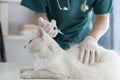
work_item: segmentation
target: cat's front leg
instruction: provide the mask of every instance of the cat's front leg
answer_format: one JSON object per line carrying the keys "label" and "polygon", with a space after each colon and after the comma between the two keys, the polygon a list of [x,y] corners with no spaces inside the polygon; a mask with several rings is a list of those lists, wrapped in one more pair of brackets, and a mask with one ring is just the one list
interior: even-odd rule
{"label": "cat's front leg", "polygon": [[56,73],[54,73],[47,71],[23,71],[25,72],[21,73],[21,78],[24,79],[62,79],[62,80],[67,78],[64,76],[64,75]]}
{"label": "cat's front leg", "polygon": [[34,77],[33,71],[23,71],[20,75],[21,79],[33,79],[33,75]]}

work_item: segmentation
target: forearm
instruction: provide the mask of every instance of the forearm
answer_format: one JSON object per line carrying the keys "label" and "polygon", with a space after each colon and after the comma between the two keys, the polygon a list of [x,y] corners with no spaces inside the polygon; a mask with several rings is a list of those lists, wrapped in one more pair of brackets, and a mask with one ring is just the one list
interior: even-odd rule
{"label": "forearm", "polygon": [[96,20],[94,24],[93,28],[90,34],[88,34],[98,40],[103,36],[108,29],[109,27],[109,14],[101,14],[103,15],[98,15],[96,16]]}
{"label": "forearm", "polygon": [[33,20],[35,25],[39,25],[38,18],[41,17],[46,20],[49,21],[47,17],[47,14],[45,13],[37,13],[37,11],[34,15],[34,16]]}

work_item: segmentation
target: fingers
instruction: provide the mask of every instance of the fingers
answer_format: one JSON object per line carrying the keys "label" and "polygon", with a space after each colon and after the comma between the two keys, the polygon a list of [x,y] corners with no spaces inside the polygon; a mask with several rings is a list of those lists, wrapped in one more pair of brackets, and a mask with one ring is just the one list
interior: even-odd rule
{"label": "fingers", "polygon": [[45,26],[44,25],[43,30],[47,33],[52,37],[56,37],[57,33],[58,33],[58,31],[57,27]]}
{"label": "fingers", "polygon": [[55,31],[53,28],[51,28],[46,32],[52,37],[56,37],[56,36],[58,32],[57,28]]}
{"label": "fingers", "polygon": [[[39,20],[39,26],[43,28],[42,29],[52,37],[56,37],[56,36],[58,33],[58,29],[56,24],[56,20],[52,19],[50,22],[45,20],[44,19],[40,17]],[[38,29],[39,29],[39,28],[38,27]]]}
{"label": "fingers", "polygon": [[45,26],[43,27],[44,31],[48,33],[50,31],[51,27]]}
{"label": "fingers", "polygon": [[52,37],[56,37],[57,33],[58,35],[58,30],[56,25],[55,25],[54,21],[51,21],[51,23],[47,24],[44,26],[42,26],[43,30],[47,33]]}
{"label": "fingers", "polygon": [[88,65],[93,65],[93,64],[98,62],[99,60],[99,56],[98,51],[92,51],[85,49],[81,49],[81,51],[79,52],[81,52],[78,57],[78,60],[82,63]]}
{"label": "fingers", "polygon": [[83,62],[84,54],[84,49],[81,49],[79,56],[78,55],[78,60],[81,62]]}
{"label": "fingers", "polygon": [[89,64],[92,65],[95,63],[95,55],[94,51],[91,51],[90,54]]}
{"label": "fingers", "polygon": [[53,38],[57,36],[56,35],[59,33],[56,31],[53,33],[51,33],[51,34]]}
{"label": "fingers", "polygon": [[89,55],[90,51],[89,50],[85,50],[83,61],[83,64],[88,64],[89,63],[89,59],[90,53]]}
{"label": "fingers", "polygon": [[95,61],[96,63],[99,62],[100,54],[99,56],[99,52],[98,49],[95,53]]}

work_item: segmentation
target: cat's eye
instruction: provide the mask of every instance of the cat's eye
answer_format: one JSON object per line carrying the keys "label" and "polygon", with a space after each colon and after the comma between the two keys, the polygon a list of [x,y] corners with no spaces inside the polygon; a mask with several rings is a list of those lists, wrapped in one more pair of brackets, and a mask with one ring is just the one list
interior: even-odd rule
{"label": "cat's eye", "polygon": [[33,41],[31,40],[28,42],[31,43]]}

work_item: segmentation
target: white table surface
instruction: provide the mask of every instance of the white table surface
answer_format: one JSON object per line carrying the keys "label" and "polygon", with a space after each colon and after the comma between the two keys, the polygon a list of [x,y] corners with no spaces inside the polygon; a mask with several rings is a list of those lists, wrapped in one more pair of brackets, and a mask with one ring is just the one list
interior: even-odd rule
{"label": "white table surface", "polygon": [[0,80],[20,80],[20,71],[23,67],[25,65],[20,64],[10,63],[0,63]]}
{"label": "white table surface", "polygon": [[27,65],[20,64],[10,63],[0,63],[0,80],[54,80],[52,79],[20,79],[20,70],[25,66],[29,66]]}
{"label": "white table surface", "polygon": [[22,0],[0,0],[0,2],[20,2]]}
{"label": "white table surface", "polygon": [[[19,64],[13,63],[0,63],[0,80],[58,80],[56,79],[20,79],[20,71],[23,67],[28,66],[30,65]],[[77,80],[75,79],[68,79],[71,80]],[[59,80],[60,80],[60,79],[59,78]]]}

